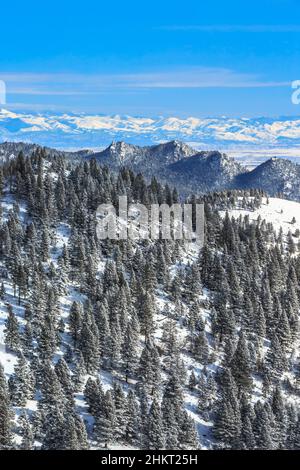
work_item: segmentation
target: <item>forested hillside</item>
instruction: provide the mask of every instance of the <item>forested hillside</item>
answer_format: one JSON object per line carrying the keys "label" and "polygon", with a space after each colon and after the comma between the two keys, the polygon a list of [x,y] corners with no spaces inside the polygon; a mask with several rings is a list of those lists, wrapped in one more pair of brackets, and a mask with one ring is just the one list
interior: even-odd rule
{"label": "forested hillside", "polygon": [[165,240],[99,240],[96,235],[96,209],[103,201],[117,203],[118,196],[127,194],[129,202],[171,204],[180,200],[177,191],[152,179],[150,184],[130,170],[122,169],[116,177],[93,159],[77,164],[59,155],[49,156],[39,148],[28,158],[22,154],[6,162],[1,169],[0,286],[0,449],[96,449],[101,448],[168,449],[300,449],[300,388],[299,313],[300,291],[299,221],[282,207],[276,217],[276,205],[260,190],[212,193],[202,197],[201,201],[192,196],[188,200],[193,203],[204,201],[206,218],[206,243],[201,251],[193,242]]}

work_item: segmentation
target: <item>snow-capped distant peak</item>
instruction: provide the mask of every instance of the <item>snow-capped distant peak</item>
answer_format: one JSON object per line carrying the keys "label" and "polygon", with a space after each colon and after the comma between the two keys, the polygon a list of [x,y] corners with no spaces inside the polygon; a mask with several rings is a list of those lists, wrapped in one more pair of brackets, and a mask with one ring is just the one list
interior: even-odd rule
{"label": "snow-capped distant peak", "polygon": [[189,117],[185,118],[160,116],[156,118],[115,115],[109,116],[105,115],[32,113],[18,112],[2,109],[0,113],[0,141],[20,141],[33,142],[42,145],[64,148],[106,147],[113,141],[125,141],[135,145],[153,145],[165,142],[184,153],[184,145],[189,144],[193,147],[203,150],[217,149],[228,152],[249,149],[278,149],[278,156],[287,149],[293,148],[295,156],[298,148],[300,157],[300,117],[276,118],[237,118],[219,117],[207,118]]}

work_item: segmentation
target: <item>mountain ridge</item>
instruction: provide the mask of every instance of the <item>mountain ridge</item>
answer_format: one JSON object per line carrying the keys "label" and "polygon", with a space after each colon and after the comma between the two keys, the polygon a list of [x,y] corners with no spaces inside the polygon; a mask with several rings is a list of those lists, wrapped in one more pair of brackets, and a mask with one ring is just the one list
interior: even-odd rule
{"label": "mountain ridge", "polygon": [[83,149],[76,151],[69,151],[59,150],[55,148],[45,147],[35,143],[19,142],[4,142],[0,144],[0,160],[1,160],[17,156],[21,150],[25,156],[29,156],[35,151],[40,148],[42,148],[51,156],[60,156],[64,155],[70,158],[81,158],[89,155],[93,152],[87,149]]}
{"label": "mountain ridge", "polygon": [[123,166],[126,166],[137,172],[141,172],[148,177],[155,176],[161,180],[178,186],[183,193],[190,192],[202,193],[227,189],[250,189],[255,188],[262,189],[272,196],[282,193],[286,197],[296,200],[300,200],[300,165],[285,159],[272,157],[250,171],[236,160],[224,153],[217,151],[206,151],[198,152],[191,147],[177,141],[173,141],[155,146],[140,147],[122,142],[116,142],[103,151],[90,155],[98,161],[116,170]]}
{"label": "mountain ridge", "polygon": [[143,170],[146,174],[156,169],[161,169],[161,166],[174,163],[184,158],[194,155],[196,151],[193,148],[182,142],[176,140],[168,142],[144,147],[126,143],[122,141],[114,142],[103,151],[94,153],[92,156],[97,159],[100,163],[104,163],[113,167],[122,165],[126,165],[137,171]]}
{"label": "mountain ridge", "polygon": [[239,175],[237,178],[237,184],[241,189],[246,188],[253,187],[253,183],[257,186],[263,186],[264,190],[273,196],[277,193],[281,193],[286,197],[293,199],[299,200],[300,194],[299,188],[300,180],[300,165],[284,159],[272,157],[246,174]]}
{"label": "mountain ridge", "polygon": [[[161,181],[178,187],[182,194],[194,193],[199,194],[230,189],[262,189],[271,196],[281,194],[285,197],[296,201],[300,201],[300,165],[285,159],[272,157],[250,171],[235,159],[220,151],[203,151],[199,152],[186,144],[177,140],[143,147],[123,142],[112,142],[107,148],[100,152],[93,152],[86,150],[75,152],[67,152],[46,148],[46,152],[53,156],[65,154],[70,160],[95,158],[100,164],[108,166],[116,172],[122,167],[127,167],[137,173],[141,173],[148,179],[155,177]],[[40,146],[23,143],[5,143],[0,145],[0,159],[8,158],[22,150],[26,156]]]}

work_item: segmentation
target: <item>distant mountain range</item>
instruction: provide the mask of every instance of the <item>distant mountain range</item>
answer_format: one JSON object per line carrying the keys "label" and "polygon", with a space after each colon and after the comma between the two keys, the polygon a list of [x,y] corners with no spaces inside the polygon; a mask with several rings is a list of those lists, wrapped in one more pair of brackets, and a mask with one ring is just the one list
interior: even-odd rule
{"label": "distant mountain range", "polygon": [[256,118],[230,118],[226,117],[206,118],[199,118],[191,117],[184,119],[176,117],[164,117],[150,118],[146,117],[91,115],[82,114],[20,113],[0,109],[0,142],[9,141],[20,141],[39,144],[45,146],[69,150],[85,148],[100,149],[107,147],[111,141],[129,141],[135,145],[153,145],[172,140],[180,140],[198,149],[205,150],[212,150],[217,149],[242,158],[247,155],[256,161],[255,156],[259,153],[259,162],[271,156],[283,157],[287,154],[300,160],[300,117]]}
{"label": "distant mountain range", "polygon": [[[105,165],[116,171],[123,167],[129,168],[136,172],[140,172],[148,179],[154,176],[162,182],[176,186],[182,194],[195,193],[203,193],[228,189],[242,189],[259,188],[265,190],[271,197],[281,194],[288,199],[300,201],[300,166],[288,160],[272,157],[250,171],[234,159],[223,153],[216,151],[203,151],[199,152],[186,144],[176,140],[161,144],[143,147],[122,142],[114,142],[101,152],[92,152],[88,150],[83,150],[76,152],[68,152],[45,148],[50,156],[61,155],[71,159],[86,159],[95,158],[100,164]],[[4,159],[14,157],[21,149],[27,156],[39,146],[35,144],[17,143],[2,143],[0,147],[0,157]]]}

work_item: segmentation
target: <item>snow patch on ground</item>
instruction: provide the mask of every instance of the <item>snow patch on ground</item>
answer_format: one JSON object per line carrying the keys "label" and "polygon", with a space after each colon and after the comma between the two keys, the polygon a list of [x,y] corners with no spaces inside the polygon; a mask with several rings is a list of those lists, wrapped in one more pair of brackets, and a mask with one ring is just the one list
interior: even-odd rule
{"label": "snow patch on ground", "polygon": [[[296,229],[300,229],[300,203],[278,198],[263,198],[261,207],[251,212],[251,211],[243,209],[236,209],[230,210],[230,216],[236,218],[247,216],[249,216],[250,221],[257,221],[259,217],[267,222],[272,224],[276,232],[278,233],[281,227],[285,236],[290,231],[293,233]],[[220,211],[220,215],[224,217],[227,211]],[[292,223],[293,217],[295,217],[296,221],[293,225]]]}

